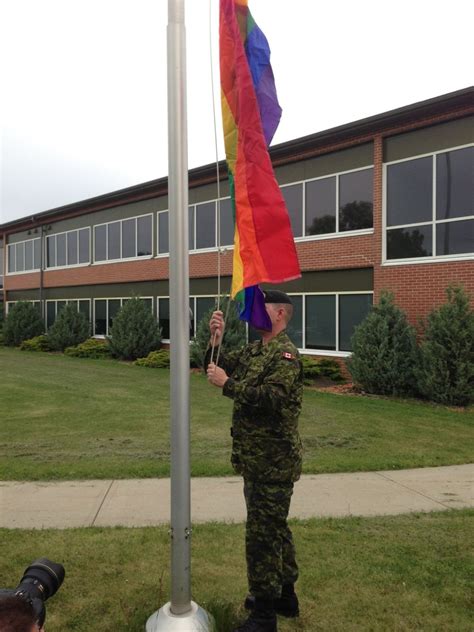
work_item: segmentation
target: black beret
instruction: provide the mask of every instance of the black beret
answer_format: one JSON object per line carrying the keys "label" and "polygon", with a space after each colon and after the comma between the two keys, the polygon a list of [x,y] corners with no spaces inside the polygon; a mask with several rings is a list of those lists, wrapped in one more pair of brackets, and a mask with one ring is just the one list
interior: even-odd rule
{"label": "black beret", "polygon": [[276,290],[265,290],[264,293],[265,299],[265,303],[288,304],[292,304],[290,297],[286,293]]}

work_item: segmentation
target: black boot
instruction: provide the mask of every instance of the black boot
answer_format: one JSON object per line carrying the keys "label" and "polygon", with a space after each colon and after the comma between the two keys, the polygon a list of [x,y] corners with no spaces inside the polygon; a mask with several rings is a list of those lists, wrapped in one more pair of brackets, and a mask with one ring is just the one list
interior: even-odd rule
{"label": "black boot", "polygon": [[[293,584],[287,584],[282,587],[282,592],[281,597],[274,600],[274,608],[276,613],[287,618],[294,618],[299,616],[299,604],[297,596],[295,592]],[[246,609],[251,610],[255,609],[255,598],[253,595],[249,594],[246,599],[244,605]]]}
{"label": "black boot", "polygon": [[240,626],[235,628],[233,632],[277,632],[277,620],[274,605],[274,601],[271,599],[256,598],[252,596],[254,606],[250,615],[246,621]]}

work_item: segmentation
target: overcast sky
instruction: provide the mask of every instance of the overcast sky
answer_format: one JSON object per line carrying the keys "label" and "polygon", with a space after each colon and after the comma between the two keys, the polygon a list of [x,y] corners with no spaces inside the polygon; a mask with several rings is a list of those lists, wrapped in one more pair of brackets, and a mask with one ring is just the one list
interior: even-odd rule
{"label": "overcast sky", "polygon": [[[1,3],[0,52],[3,63],[1,113],[1,221],[6,221],[167,175],[166,46],[167,0],[5,0]],[[410,0],[384,1],[249,0],[250,9],[268,39],[283,117],[272,145],[472,85],[472,21],[468,1]],[[210,0],[186,0],[188,71],[188,135],[190,168],[215,161],[210,52],[211,39],[214,54],[214,74],[220,159],[224,157],[221,126],[218,60],[218,0]]]}

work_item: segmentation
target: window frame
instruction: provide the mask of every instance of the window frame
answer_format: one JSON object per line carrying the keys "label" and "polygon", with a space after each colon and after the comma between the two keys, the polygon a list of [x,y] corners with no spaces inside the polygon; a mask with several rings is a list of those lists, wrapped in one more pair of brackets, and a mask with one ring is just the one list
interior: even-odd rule
{"label": "window frame", "polygon": [[[150,212],[130,217],[126,217],[96,224],[92,226],[93,237],[92,242],[91,257],[92,261],[91,265],[105,265],[113,263],[152,259],[155,251],[154,246],[154,212]],[[120,255],[122,255],[122,225],[124,221],[135,220],[135,252],[138,253],[138,218],[151,217],[152,224],[150,233],[151,237],[151,254],[147,255],[136,255],[133,257],[124,257],[100,260],[96,261],[95,256],[96,231],[95,229],[101,226],[107,226],[105,244],[105,253],[108,258],[108,225],[110,224],[119,223],[120,229],[119,246],[120,244]]]}
{"label": "window frame", "polygon": [[[443,255],[436,255],[437,239],[436,225],[463,221],[474,220],[474,208],[473,215],[439,220],[436,218],[437,202],[436,198],[437,174],[437,155],[467,148],[474,147],[474,142],[431,152],[415,155],[405,158],[383,163],[382,184],[383,195],[382,200],[382,266],[388,266],[440,263],[454,261],[464,261],[474,259],[474,253]],[[404,224],[387,226],[387,176],[388,166],[427,157],[432,157],[432,208],[431,221],[419,222],[411,224]],[[433,255],[422,257],[409,257],[397,259],[387,259],[387,231],[405,228],[415,228],[422,226],[431,226]]]}
{"label": "window frame", "polygon": [[[43,264],[43,270],[47,271],[52,270],[58,270],[82,267],[85,267],[91,265],[91,226],[85,226],[79,228],[46,235],[44,241]],[[53,266],[48,266],[48,240],[54,238],[55,242],[55,264],[57,261],[57,235],[66,235],[66,263],[68,260],[68,235],[71,233],[76,232],[77,256],[79,262],[79,232],[82,230],[88,230],[89,254],[88,262],[73,264],[68,264],[60,266],[55,265]]]}
{"label": "window frame", "polygon": [[[35,237],[30,239],[22,240],[17,242],[9,243],[4,244],[4,249],[6,246],[6,270],[4,271],[4,275],[11,276],[24,274],[28,274],[34,272],[39,272],[41,269],[41,259],[39,263],[39,267],[34,267],[35,261],[35,249],[34,244],[35,240],[41,241],[41,237]],[[32,243],[32,251],[33,267],[28,270],[24,269],[21,271],[16,271],[16,246],[19,244],[23,244],[23,268],[25,268],[25,261],[26,257],[25,254],[26,251],[25,244],[30,242]],[[15,272],[9,272],[10,263],[11,251],[14,247],[14,254],[13,259],[15,262]],[[41,252],[40,254],[40,260],[41,258]]]}

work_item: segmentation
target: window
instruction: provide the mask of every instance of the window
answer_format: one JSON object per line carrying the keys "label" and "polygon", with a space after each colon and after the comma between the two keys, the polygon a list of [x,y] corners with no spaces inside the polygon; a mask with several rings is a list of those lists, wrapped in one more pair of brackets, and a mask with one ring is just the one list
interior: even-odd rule
{"label": "window", "polygon": [[131,218],[94,226],[94,262],[116,261],[122,259],[132,259],[152,256],[153,250],[152,223],[153,225],[152,214]]}
{"label": "window", "polygon": [[41,262],[40,251],[40,238],[35,238],[33,239],[27,240],[7,245],[7,249],[8,263],[7,267],[8,273],[20,273],[38,270],[40,269]]}
{"label": "window", "polygon": [[195,210],[196,234],[196,249],[214,248],[216,245],[216,202],[208,202],[206,203],[196,205]]}
{"label": "window", "polygon": [[84,314],[87,320],[90,322],[90,299],[69,299],[65,300],[46,300],[46,329],[49,329],[54,323],[61,310],[67,304],[73,304],[76,308],[76,310]]}
{"label": "window", "polygon": [[170,336],[170,329],[169,298],[158,297],[158,321],[161,331],[162,339],[169,340]]}
{"label": "window", "polygon": [[220,247],[234,245],[234,212],[232,206],[232,202],[230,198],[220,199]]}
{"label": "window", "polygon": [[[25,302],[32,303],[38,312],[41,314],[41,304],[39,300],[27,300],[23,302]],[[7,301],[6,304],[6,314],[8,314],[10,309],[19,301]]]}
{"label": "window", "polygon": [[169,215],[168,211],[160,211],[157,215],[158,246],[157,249],[158,254],[165,254],[169,253]]}
{"label": "window", "polygon": [[[209,310],[214,308],[216,304],[216,298],[213,296],[190,296],[189,300],[190,314],[190,338],[193,338],[200,322]],[[169,341],[170,335],[170,301],[168,297],[158,297],[158,321],[162,331],[162,338]]]}
{"label": "window", "polygon": [[392,163],[386,165],[386,261],[468,255],[474,254],[474,188],[473,184],[474,162],[474,145]]}
{"label": "window", "polygon": [[[94,315],[93,319],[94,325],[93,332],[95,336],[110,336],[114,319],[129,297],[122,297],[120,298],[106,298],[94,299]],[[140,299],[145,302],[149,307],[152,312],[153,309],[153,299],[150,297],[145,297]]]}
{"label": "window", "polygon": [[336,177],[330,177],[312,181],[306,183],[306,217],[305,234],[310,235],[317,235],[329,233],[334,233],[336,230]]}
{"label": "window", "polygon": [[[370,311],[372,304],[372,292],[347,293],[291,295],[294,308],[293,316],[286,332],[297,348],[305,352],[314,352],[324,355],[345,355],[352,350],[351,345],[351,338],[357,325],[361,323]],[[249,329],[249,340],[255,340],[259,338],[256,334]]]}
{"label": "window", "polygon": [[293,235],[295,237],[301,237],[303,234],[303,216],[302,212],[303,206],[303,188],[301,184],[295,184],[281,187],[281,190],[286,203],[290,219]]}
{"label": "window", "polygon": [[90,227],[46,236],[46,268],[63,267],[81,265],[86,265],[90,263],[90,252],[89,248],[90,238]]}

